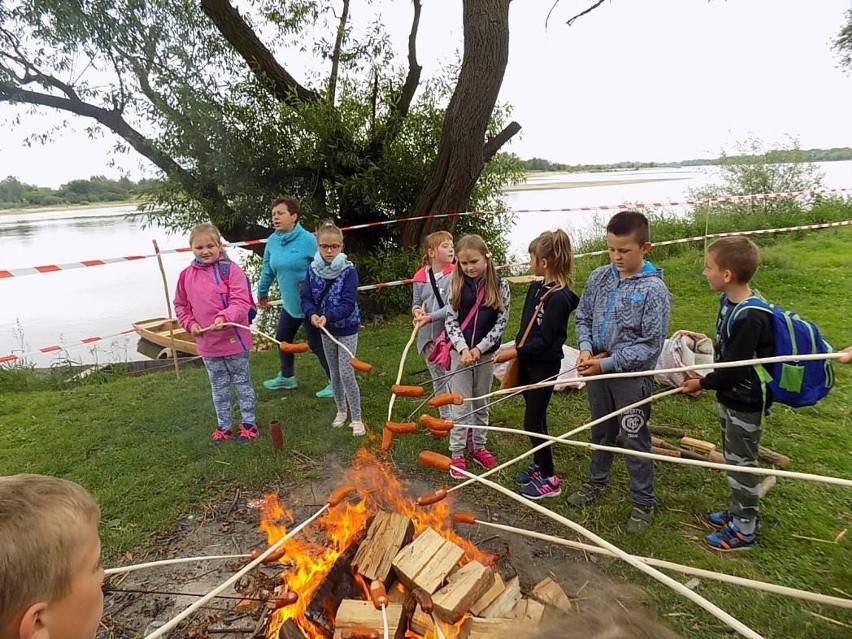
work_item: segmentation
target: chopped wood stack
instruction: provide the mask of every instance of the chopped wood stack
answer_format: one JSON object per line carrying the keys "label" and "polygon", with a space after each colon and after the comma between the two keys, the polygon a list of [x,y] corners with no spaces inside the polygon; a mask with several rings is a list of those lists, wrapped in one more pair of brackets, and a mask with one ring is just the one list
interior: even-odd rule
{"label": "chopped wood stack", "polygon": [[[550,578],[543,580],[526,597],[522,594],[517,576],[506,582],[490,567],[475,560],[459,567],[464,550],[432,529],[427,529],[412,540],[412,523],[407,517],[395,513],[379,512],[373,521],[351,564],[368,584],[376,579],[387,586],[388,602],[385,607],[389,638],[402,639],[408,630],[419,635],[443,636],[449,639],[481,639],[518,627],[526,631],[537,626],[548,608],[564,612],[571,612],[571,603],[564,591]],[[336,610],[334,638],[384,636],[384,620],[382,610],[377,610],[370,600],[344,599]]]}

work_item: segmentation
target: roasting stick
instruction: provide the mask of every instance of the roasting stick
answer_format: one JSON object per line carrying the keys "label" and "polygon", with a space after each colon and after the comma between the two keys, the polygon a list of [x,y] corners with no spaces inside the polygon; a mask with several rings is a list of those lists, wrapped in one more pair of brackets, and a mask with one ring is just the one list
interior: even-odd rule
{"label": "roasting stick", "polygon": [[373,604],[376,609],[380,609],[382,613],[383,623],[383,635],[384,639],[389,639],[389,631],[386,607],[387,601],[387,595],[384,583],[379,580],[373,580],[370,584],[370,597]]}
{"label": "roasting stick", "polygon": [[[462,469],[456,468],[459,473],[467,476],[469,481],[479,482],[540,513],[570,528],[639,570],[663,583],[693,602],[749,639],[763,639],[762,636],[706,599],[660,571],[646,564],[577,523],[542,506],[496,483]],[[434,468],[438,458],[442,458],[440,470],[449,471],[451,459],[442,455],[434,454],[429,465]]]}
{"label": "roasting stick", "polygon": [[545,440],[546,444],[558,443],[595,450],[667,462],[749,474],[764,475],[811,481],[848,487],[852,487],[852,480],[848,479],[762,467],[736,466],[722,463],[675,457],[625,449],[620,447],[609,446],[574,440],[566,439],[564,435],[559,437],[524,431],[515,428],[483,426],[472,424],[460,424],[454,423],[454,427],[475,428],[490,431],[516,434]]}
{"label": "roasting stick", "polygon": [[[611,379],[630,378],[661,374],[669,374],[701,370],[730,368],[760,364],[768,364],[788,362],[829,360],[847,357],[848,353],[838,352],[826,353],[768,357],[726,362],[719,362],[664,369],[603,374],[593,376],[581,377],[581,381],[597,381]],[[548,381],[507,389],[499,389],[478,397],[465,398],[465,402],[471,402],[518,391],[525,391],[560,384],[561,380]]]}
{"label": "roasting stick", "polygon": [[[279,345],[279,346],[283,343],[274,337],[250,326],[234,322],[223,322],[222,326],[230,326],[247,330],[253,333],[261,336]],[[203,333],[214,329],[213,325],[200,329]]]}
{"label": "roasting stick", "polygon": [[[740,577],[647,557],[635,556],[634,558],[648,565],[686,574],[772,593],[852,610],[852,599],[842,598]],[[472,514],[459,512],[452,517],[456,523],[473,523],[565,546],[576,550],[613,557],[617,555],[604,548],[524,529],[477,519]]]}
{"label": "roasting stick", "polygon": [[[682,392],[682,388],[675,388],[655,394],[626,406],[615,410],[610,413],[576,428],[558,437],[557,440],[561,441],[566,440],[579,432],[590,428],[622,413],[666,396]],[[513,459],[503,463],[490,470],[485,471],[479,478],[484,478],[517,462],[552,444],[554,442],[546,441]],[[455,491],[473,483],[473,480],[468,479],[461,483],[448,488],[448,492]]]}
{"label": "roasting stick", "polygon": [[263,560],[281,547],[286,542],[332,507],[337,505],[350,494],[355,491],[355,486],[339,486],[330,494],[326,504],[321,507],[316,513],[294,528],[279,540],[275,542],[254,560],[252,561],[226,581],[212,590],[206,595],[189,606],[176,616],[147,636],[143,639],[155,639],[162,636],[173,628],[197,609],[215,597],[237,581],[243,576],[260,564]]}
{"label": "roasting stick", "polygon": [[[401,354],[395,385],[400,384],[402,377],[405,362],[408,353],[418,334],[419,327],[415,326],[412,331],[410,336]],[[395,401],[396,395],[392,393],[389,401],[387,422],[391,420],[393,407]],[[428,401],[428,397],[424,402]]]}
{"label": "roasting stick", "polygon": [[372,365],[357,358],[350,349],[331,334],[325,326],[319,326],[319,327],[329,339],[349,354],[351,364],[355,370],[363,372],[370,372],[372,369]]}
{"label": "roasting stick", "polygon": [[106,575],[120,574],[154,567],[208,560],[223,560],[249,558],[250,554],[235,554],[233,555],[218,555],[168,559],[169,560],[161,560],[115,568],[111,568],[104,571]]}

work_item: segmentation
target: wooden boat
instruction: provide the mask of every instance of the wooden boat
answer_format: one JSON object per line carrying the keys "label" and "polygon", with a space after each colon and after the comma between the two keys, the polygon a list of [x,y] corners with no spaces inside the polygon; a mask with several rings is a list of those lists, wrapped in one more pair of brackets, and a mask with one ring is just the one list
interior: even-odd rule
{"label": "wooden boat", "polygon": [[157,352],[150,355],[155,359],[170,357],[172,349],[176,350],[179,355],[190,355],[197,356],[198,354],[194,336],[182,328],[176,319],[171,319],[161,317],[132,322],[133,327],[142,339],[161,348]]}

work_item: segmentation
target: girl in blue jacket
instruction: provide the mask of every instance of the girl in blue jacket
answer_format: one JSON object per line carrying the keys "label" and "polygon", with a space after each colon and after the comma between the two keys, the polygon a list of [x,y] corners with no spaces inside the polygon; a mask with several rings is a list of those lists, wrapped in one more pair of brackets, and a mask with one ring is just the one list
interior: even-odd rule
{"label": "girl in blue jacket", "polygon": [[[305,316],[315,328],[323,327],[354,354],[357,350],[357,341],[360,324],[360,311],[357,302],[358,273],[343,251],[343,233],[332,221],[325,221],[317,231],[318,250],[308,270],[301,294],[301,305]],[[332,390],[337,409],[337,413],[331,425],[335,427],[342,427],[350,415],[351,421],[350,425],[354,436],[363,436],[366,432],[361,413],[360,391],[349,353],[323,334],[322,345],[328,361]]]}

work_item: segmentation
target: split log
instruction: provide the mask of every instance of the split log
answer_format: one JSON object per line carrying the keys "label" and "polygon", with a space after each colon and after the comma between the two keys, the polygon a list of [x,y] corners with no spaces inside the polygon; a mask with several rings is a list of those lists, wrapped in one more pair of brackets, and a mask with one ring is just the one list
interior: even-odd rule
{"label": "split log", "polygon": [[562,588],[552,578],[547,577],[536,585],[530,593],[529,597],[545,605],[550,606],[564,612],[568,613],[572,612],[572,607],[570,599]]}
{"label": "split log", "polygon": [[286,620],[279,629],[278,634],[278,639],[305,639],[305,635],[294,620],[291,618]]}
{"label": "split log", "polygon": [[679,429],[663,426],[653,425],[649,425],[650,432],[655,435],[674,437],[680,439],[687,435],[685,429]]}
{"label": "split log", "polygon": [[[370,630],[377,631],[379,638],[384,636],[382,611],[375,608],[370,601],[346,599],[340,603],[335,620],[335,626],[334,639],[341,639],[341,633],[347,629]],[[388,604],[385,609],[387,615],[389,636],[398,639],[403,639],[406,629],[404,610],[401,604]]]}
{"label": "split log", "polygon": [[716,445],[706,441],[693,438],[688,436],[681,437],[680,443],[681,447],[699,452],[706,455],[716,450]]}
{"label": "split log", "polygon": [[651,446],[650,452],[654,454],[680,458],[682,453],[678,450],[674,450],[666,448],[662,448],[654,446]]}
{"label": "split log", "polygon": [[511,618],[514,607],[521,598],[520,586],[517,575],[508,581],[505,588],[485,610],[483,610],[481,616],[490,619],[504,619]]}
{"label": "split log", "polygon": [[464,636],[467,639],[491,639],[498,637],[510,636],[514,633],[522,633],[525,637],[526,631],[523,623],[519,621],[507,619],[474,617],[471,616],[466,619],[462,626],[460,636]]}
{"label": "split log", "polygon": [[791,459],[787,456],[776,452],[763,446],[759,446],[758,451],[758,455],[759,459],[769,462],[776,466],[785,467],[789,466]]}
{"label": "split log", "polygon": [[759,497],[762,498],[768,493],[770,489],[774,487],[777,483],[777,478],[772,475],[766,477],[759,483],[757,488]]}
{"label": "split log", "polygon": [[433,631],[434,623],[431,615],[424,612],[418,605],[415,609],[409,622],[409,630],[421,636],[426,636]]}
{"label": "split log", "polygon": [[324,577],[315,591],[310,603],[305,612],[305,616],[316,625],[317,629],[326,637],[332,637],[336,631],[335,614],[342,600],[351,599],[359,596],[363,593],[355,580],[351,565],[352,558],[365,534],[367,529],[362,529],[353,538],[352,542],[342,554],[336,559],[328,573]]}
{"label": "split log", "polygon": [[490,605],[505,588],[505,584],[500,574],[495,572],[493,584],[470,608],[471,613],[478,616]]}
{"label": "split log", "polygon": [[374,518],[363,541],[353,559],[352,565],[355,570],[365,577],[368,581],[378,580],[389,586],[393,560],[403,546],[410,541],[413,534],[413,525],[410,519],[404,515],[379,510]]}
{"label": "split log", "polygon": [[525,629],[533,629],[537,628],[541,621],[545,611],[544,604],[535,600],[522,598],[517,603],[513,609],[514,618],[523,623]]}
{"label": "split log", "polygon": [[428,528],[399,552],[393,560],[392,565],[400,581],[411,590],[419,587],[424,589],[431,595],[444,583],[449,574],[455,570],[459,561],[464,555],[463,549],[456,544],[445,539],[432,528]]}
{"label": "split log", "polygon": [[432,597],[435,614],[441,619],[450,623],[456,623],[470,608],[492,585],[494,581],[494,571],[490,568],[477,561],[471,561],[453,574],[449,579],[449,583],[435,593]]}
{"label": "split log", "polygon": [[696,452],[677,446],[657,437],[652,436],[652,446],[673,451],[679,451],[682,458],[692,459],[706,461],[706,456]]}

